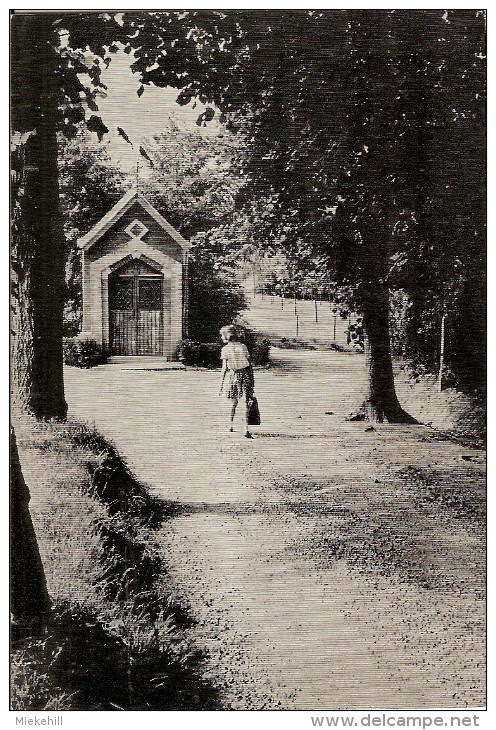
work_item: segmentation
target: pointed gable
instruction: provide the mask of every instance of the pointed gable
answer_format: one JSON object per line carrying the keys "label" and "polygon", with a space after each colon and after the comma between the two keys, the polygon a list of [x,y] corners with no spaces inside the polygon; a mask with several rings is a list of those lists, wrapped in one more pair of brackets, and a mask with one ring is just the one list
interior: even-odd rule
{"label": "pointed gable", "polygon": [[[78,246],[85,251],[89,251],[113,227],[135,206],[140,207],[165,233],[171,239],[186,253],[191,248],[191,244],[179,234],[177,230],[139,193],[135,190],[129,190],[113,207],[88,233],[78,240]],[[138,215],[136,220],[132,220],[126,230],[130,237],[140,237],[146,230]]]}

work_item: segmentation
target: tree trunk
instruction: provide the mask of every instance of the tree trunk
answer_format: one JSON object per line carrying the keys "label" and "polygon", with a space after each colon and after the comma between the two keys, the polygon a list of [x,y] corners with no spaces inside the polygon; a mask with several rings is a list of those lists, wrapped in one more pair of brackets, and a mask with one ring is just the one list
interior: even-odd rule
{"label": "tree trunk", "polygon": [[369,420],[381,423],[385,421],[389,423],[418,423],[415,419],[403,410],[398,400],[395,389],[391,353],[389,333],[389,296],[387,287],[381,283],[362,289],[363,324],[365,340],[365,352],[368,375],[368,393],[362,405],[356,415],[352,416],[349,420]]}
{"label": "tree trunk", "polygon": [[11,429],[11,471],[10,516],[11,523],[10,540],[10,564],[11,610],[14,626],[18,635],[27,635],[38,633],[50,608],[50,601],[47,590],[45,577],[36,537],[29,510],[30,495],[21,470],[14,429]]}
{"label": "tree trunk", "polygon": [[58,184],[57,137],[58,104],[56,81],[56,57],[53,48],[52,19],[44,14],[14,16],[12,28],[12,109],[14,151],[12,156],[13,170],[12,195],[12,356],[13,398],[26,410],[39,418],[66,418],[67,408],[64,396],[62,340],[65,250],[59,209]]}

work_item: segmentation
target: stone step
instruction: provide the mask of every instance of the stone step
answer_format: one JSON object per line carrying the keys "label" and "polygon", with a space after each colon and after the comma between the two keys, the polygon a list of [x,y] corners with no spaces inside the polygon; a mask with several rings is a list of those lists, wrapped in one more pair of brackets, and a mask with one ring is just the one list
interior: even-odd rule
{"label": "stone step", "polygon": [[185,370],[184,364],[180,362],[167,360],[165,357],[149,356],[113,356],[108,359],[108,365],[118,367],[125,370]]}

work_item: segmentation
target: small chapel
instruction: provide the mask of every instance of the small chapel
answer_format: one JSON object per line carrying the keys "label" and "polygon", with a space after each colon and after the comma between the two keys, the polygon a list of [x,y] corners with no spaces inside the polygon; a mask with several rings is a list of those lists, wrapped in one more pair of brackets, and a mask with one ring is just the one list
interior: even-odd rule
{"label": "small chapel", "polygon": [[188,252],[191,246],[139,192],[132,190],[123,196],[105,216],[78,242],[82,256],[83,333],[100,344],[109,356],[138,357],[161,357],[173,361],[180,341],[186,336],[188,295],[187,284]]}

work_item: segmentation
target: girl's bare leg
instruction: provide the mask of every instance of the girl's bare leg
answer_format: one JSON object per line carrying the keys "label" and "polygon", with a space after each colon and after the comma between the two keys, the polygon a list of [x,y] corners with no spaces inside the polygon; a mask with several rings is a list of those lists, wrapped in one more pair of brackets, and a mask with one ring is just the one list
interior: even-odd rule
{"label": "girl's bare leg", "polygon": [[248,398],[246,394],[245,393],[243,397],[244,399],[244,432],[246,437],[251,437],[251,432],[250,434],[248,426],[249,408],[249,403],[250,399]]}
{"label": "girl's bare leg", "polygon": [[233,431],[233,423],[237,406],[238,402],[235,398],[232,402],[230,416],[230,430]]}

